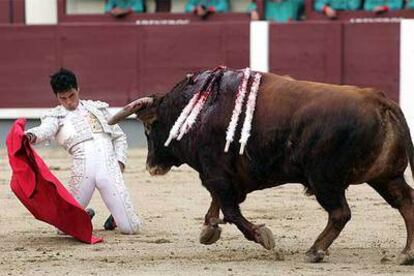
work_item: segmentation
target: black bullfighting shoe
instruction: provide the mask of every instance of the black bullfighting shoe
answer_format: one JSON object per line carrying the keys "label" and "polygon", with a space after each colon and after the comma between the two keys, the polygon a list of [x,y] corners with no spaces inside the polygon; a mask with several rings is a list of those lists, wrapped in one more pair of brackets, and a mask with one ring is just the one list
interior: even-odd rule
{"label": "black bullfighting shoe", "polygon": [[92,220],[95,215],[95,211],[91,208],[88,208],[84,210],[86,211],[86,212],[89,216],[91,220]]}
{"label": "black bullfighting shoe", "polygon": [[114,230],[117,226],[115,221],[112,215],[110,215],[107,219],[104,224],[104,229],[107,230]]}

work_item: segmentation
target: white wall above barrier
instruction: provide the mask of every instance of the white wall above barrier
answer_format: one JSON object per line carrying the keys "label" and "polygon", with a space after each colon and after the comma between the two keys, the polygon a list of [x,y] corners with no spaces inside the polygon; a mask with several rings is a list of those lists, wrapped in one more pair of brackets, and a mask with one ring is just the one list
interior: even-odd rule
{"label": "white wall above barrier", "polygon": [[66,0],[66,13],[69,14],[103,14],[104,12],[105,1],[101,0]]}
{"label": "white wall above barrier", "polygon": [[414,140],[414,20],[410,19],[401,21],[400,30],[400,105],[404,113],[410,128],[412,137]]}
{"label": "white wall above barrier", "polygon": [[265,72],[269,72],[269,25],[268,21],[252,21],[250,24],[250,69]]}
{"label": "white wall above barrier", "polygon": [[57,0],[25,0],[25,12],[26,24],[31,25],[56,24],[58,23],[57,14]]}

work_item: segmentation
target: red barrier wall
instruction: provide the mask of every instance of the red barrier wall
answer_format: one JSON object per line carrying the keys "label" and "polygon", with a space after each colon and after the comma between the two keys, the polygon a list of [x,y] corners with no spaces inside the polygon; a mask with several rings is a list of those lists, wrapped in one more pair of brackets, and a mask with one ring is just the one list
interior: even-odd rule
{"label": "red barrier wall", "polygon": [[24,24],[25,22],[25,0],[13,0],[13,16],[12,23]]}
{"label": "red barrier wall", "polygon": [[305,24],[301,23],[289,24],[270,24],[269,39],[269,68],[271,72],[290,75],[294,78],[342,84],[350,84],[368,87],[375,87],[381,89],[395,101],[399,101],[399,63],[400,23],[375,23],[363,24],[324,22],[310,22]]}
{"label": "red barrier wall", "polygon": [[[208,22],[183,25],[143,26],[128,24],[83,23],[52,26],[0,26],[0,107],[46,107],[56,104],[48,83],[48,76],[62,65],[75,71],[79,76],[80,88],[85,98],[107,100],[111,105],[120,106],[137,97],[149,94],[166,92],[188,72],[196,71],[224,64],[232,68],[241,68],[249,66],[249,22]],[[399,81],[399,23],[379,24],[356,24],[346,23],[308,22],[306,23],[278,24],[272,23],[269,29],[270,72],[285,74],[301,79],[379,87],[394,99],[398,101]]]}
{"label": "red barrier wall", "polygon": [[37,27],[26,26],[0,27],[1,36],[0,41],[0,98],[1,96],[0,107],[31,107],[48,106],[55,103],[54,99],[49,96],[51,96],[48,84],[48,75],[56,69],[59,65],[57,61],[57,31],[56,27],[37,26]]}
{"label": "red barrier wall", "polygon": [[287,74],[299,79],[337,83],[341,83],[342,69],[342,24],[338,23],[308,23],[306,24],[297,23],[293,24],[270,24],[269,33],[269,71],[279,74]]}
{"label": "red barrier wall", "polygon": [[52,26],[41,26],[0,27],[0,31],[3,35],[0,39],[0,107],[43,107],[54,104],[55,100],[48,84],[48,76],[59,67],[63,66],[74,70],[79,76],[80,88],[85,97],[101,99],[115,105],[122,105],[130,100],[148,93],[162,93],[173,87],[174,83],[182,79],[186,73],[225,64],[230,67],[239,68],[248,66],[249,58],[249,24],[241,22],[225,26],[220,23],[183,25],[183,26],[145,26],[106,24],[90,24],[86,25],[76,24]]}
{"label": "red barrier wall", "polygon": [[100,98],[105,101],[109,101],[115,105],[122,105],[127,101],[129,93],[137,90],[137,83],[139,63],[137,57],[137,43],[141,41],[138,29],[133,26],[122,26],[110,25],[108,26],[62,26],[58,27],[59,50],[58,61],[60,65],[74,70],[80,78],[79,83],[81,92],[89,98]]}
{"label": "red barrier wall", "polygon": [[195,24],[192,26],[181,26],[183,27],[169,26],[147,27],[142,28],[142,40],[140,54],[140,91],[165,91],[166,88],[171,88],[173,84],[184,77],[186,73],[201,70],[223,64],[235,68],[239,68],[249,66],[249,23],[237,23],[224,25],[219,23],[211,23],[209,24]]}
{"label": "red barrier wall", "polygon": [[25,0],[0,0],[0,24],[26,23],[25,22]]}
{"label": "red barrier wall", "polygon": [[362,86],[373,86],[383,89],[386,94],[398,102],[399,96],[400,52],[400,23],[359,24],[346,23],[344,27],[343,52],[343,83],[349,83]]}
{"label": "red barrier wall", "polygon": [[7,1],[0,1],[0,22],[1,24],[6,23],[10,23],[10,11],[9,2]]}

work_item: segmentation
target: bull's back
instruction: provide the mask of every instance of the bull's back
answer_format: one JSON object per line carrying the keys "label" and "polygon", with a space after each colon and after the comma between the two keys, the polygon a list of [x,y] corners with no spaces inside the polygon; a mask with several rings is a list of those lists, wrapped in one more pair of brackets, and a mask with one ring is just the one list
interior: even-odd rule
{"label": "bull's back", "polygon": [[[255,144],[259,147],[253,151],[257,154],[258,160],[268,160],[267,171],[263,171],[263,176],[272,178],[272,172],[277,172],[273,175],[276,179],[280,176],[296,178],[310,178],[343,179],[349,182],[360,182],[367,181],[367,171],[371,170],[373,175],[383,168],[377,164],[379,159],[383,165],[391,157],[389,153],[399,142],[399,137],[390,137],[390,131],[394,131],[388,117],[384,95],[371,89],[363,89],[351,86],[342,86],[292,80],[270,74],[266,74],[263,81],[257,103],[254,121],[253,133],[257,140]],[[385,146],[388,153],[381,157]],[[388,122],[384,129],[384,123]]]}
{"label": "bull's back", "polygon": [[263,80],[261,85],[257,102],[256,113],[259,117],[274,116],[280,117],[281,115],[294,113],[302,109],[314,106],[320,111],[329,112],[333,112],[339,108],[346,109],[351,109],[363,105],[370,104],[374,109],[378,103],[378,99],[384,97],[383,93],[367,88],[361,88],[353,86],[337,85],[314,82],[300,81],[273,74],[264,74]]}

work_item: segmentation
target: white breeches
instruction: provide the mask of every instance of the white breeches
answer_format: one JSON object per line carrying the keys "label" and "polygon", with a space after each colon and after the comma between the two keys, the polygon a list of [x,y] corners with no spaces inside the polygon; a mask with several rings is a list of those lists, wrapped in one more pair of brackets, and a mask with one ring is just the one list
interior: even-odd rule
{"label": "white breeches", "polygon": [[94,139],[86,141],[74,146],[71,150],[73,157],[73,163],[71,179],[69,185],[71,193],[81,206],[86,207],[89,203],[92,197],[95,188],[97,188],[105,204],[113,216],[118,227],[121,232],[127,234],[132,234],[137,232],[141,226],[141,222],[135,212],[126,187],[123,178],[113,147],[112,142],[108,134],[94,134]]}

